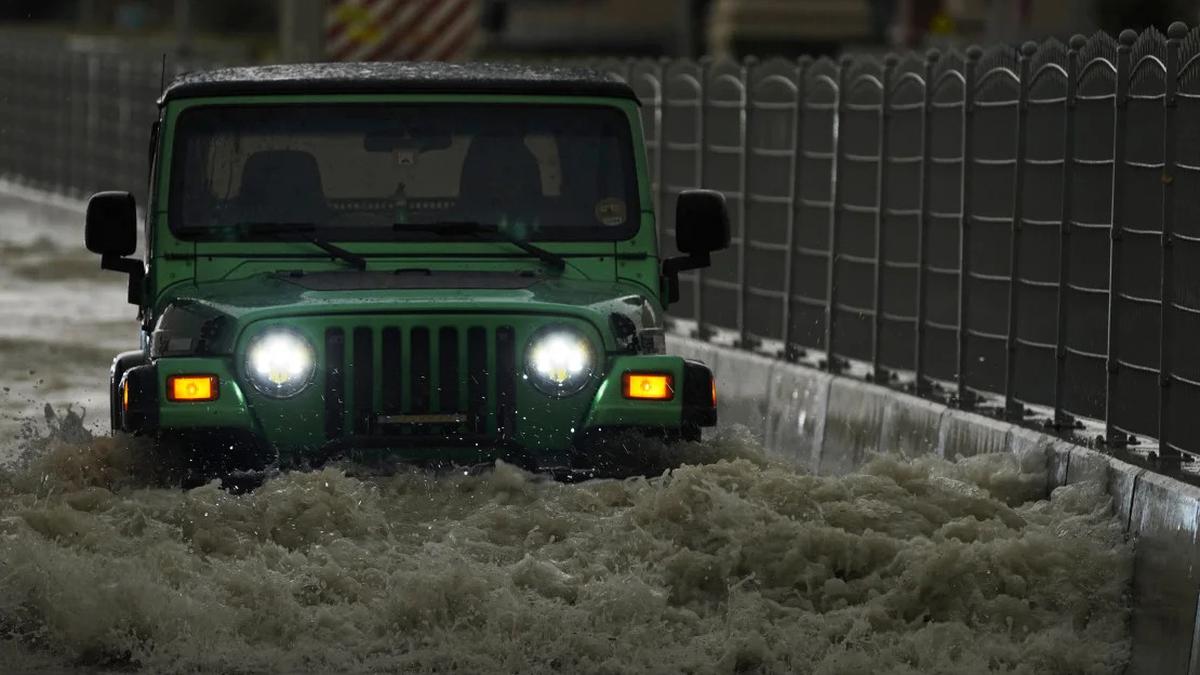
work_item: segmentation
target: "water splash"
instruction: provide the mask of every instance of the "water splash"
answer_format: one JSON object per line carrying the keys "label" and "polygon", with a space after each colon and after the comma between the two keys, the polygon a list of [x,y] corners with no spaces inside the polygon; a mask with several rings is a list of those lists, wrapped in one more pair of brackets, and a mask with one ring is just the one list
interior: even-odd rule
{"label": "water splash", "polygon": [[480,475],[433,474],[410,470],[371,476],[346,465],[278,475],[250,494],[230,494],[213,483],[188,491],[155,487],[144,478],[154,450],[125,438],[93,437],[70,412],[48,419],[50,431],[31,445],[22,464],[0,475],[0,661],[18,669],[78,667],[153,672],[747,672],[814,673],[1119,672],[1128,658],[1127,600],[1132,558],[1102,485],[1084,483],[1057,489],[1049,500],[1033,501],[1046,483],[1043,463],[994,454],[958,462],[878,458],[853,476],[819,478],[771,463],[745,434],[727,433],[705,444],[674,447],[696,461],[658,476],[562,485],[502,464]]}

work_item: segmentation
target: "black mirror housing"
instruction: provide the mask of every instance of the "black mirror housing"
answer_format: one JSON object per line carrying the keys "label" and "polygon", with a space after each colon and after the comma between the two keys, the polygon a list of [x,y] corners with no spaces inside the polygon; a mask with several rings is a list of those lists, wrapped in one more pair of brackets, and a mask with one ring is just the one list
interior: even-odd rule
{"label": "black mirror housing", "polygon": [[678,250],[690,256],[705,255],[728,247],[731,239],[731,229],[729,216],[724,195],[717,190],[683,190],[678,197],[676,208],[676,242]]}
{"label": "black mirror housing", "polygon": [[130,192],[98,192],[89,199],[86,214],[85,243],[88,250],[106,257],[112,256],[118,258],[131,255],[135,252],[137,243],[137,227],[136,200]]}
{"label": "black mirror housing", "polygon": [[694,189],[681,191],[676,206],[676,246],[684,255],[663,260],[661,281],[666,304],[676,302],[679,298],[679,274],[684,271],[708,267],[711,263],[711,253],[728,247],[731,239],[731,227],[724,194],[711,190]]}
{"label": "black mirror housing", "polygon": [[137,225],[136,202],[131,192],[98,192],[89,199],[86,213],[85,230],[85,243],[88,250],[101,255],[101,268],[129,274],[128,301],[132,304],[140,305],[142,298],[142,286],[145,275],[145,267],[141,261],[124,257],[134,254],[137,246]]}

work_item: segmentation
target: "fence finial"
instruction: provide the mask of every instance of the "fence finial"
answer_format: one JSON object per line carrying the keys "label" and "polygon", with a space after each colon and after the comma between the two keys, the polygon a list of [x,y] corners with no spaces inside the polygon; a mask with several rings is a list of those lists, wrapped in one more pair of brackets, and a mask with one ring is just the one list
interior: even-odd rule
{"label": "fence finial", "polygon": [[970,45],[966,50],[966,55],[967,59],[977,61],[983,56],[983,49],[978,45]]}
{"label": "fence finial", "polygon": [[1087,42],[1087,38],[1081,34],[1075,34],[1070,37],[1069,44],[1070,49],[1077,52],[1083,49]]}
{"label": "fence finial", "polygon": [[1183,21],[1177,21],[1170,24],[1167,31],[1167,34],[1170,39],[1181,40],[1187,36],[1188,31],[1188,27]]}
{"label": "fence finial", "polygon": [[1027,58],[1030,58],[1037,52],[1038,46],[1036,42],[1031,40],[1023,43],[1020,48],[1021,55]]}
{"label": "fence finial", "polygon": [[940,51],[935,48],[930,48],[926,53],[926,60],[931,63],[937,62],[941,57]]}
{"label": "fence finial", "polygon": [[1130,48],[1137,41],[1138,33],[1132,29],[1125,29],[1118,35],[1118,40],[1123,47]]}

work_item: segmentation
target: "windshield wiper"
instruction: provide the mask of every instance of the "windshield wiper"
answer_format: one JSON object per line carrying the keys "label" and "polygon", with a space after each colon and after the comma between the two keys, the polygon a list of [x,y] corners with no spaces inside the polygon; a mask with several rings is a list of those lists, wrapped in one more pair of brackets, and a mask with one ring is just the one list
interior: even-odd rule
{"label": "windshield wiper", "polygon": [[397,231],[412,230],[433,233],[440,236],[448,236],[465,235],[486,241],[490,240],[480,236],[486,234],[498,234],[502,241],[513,245],[545,263],[555,271],[562,272],[568,263],[564,257],[527,241],[516,237],[497,225],[470,221],[439,221],[430,223],[395,223],[392,228]]}
{"label": "windshield wiper", "polygon": [[250,222],[240,223],[233,227],[239,231],[255,234],[261,234],[275,237],[276,239],[283,240],[281,235],[293,233],[305,233],[306,236],[296,240],[311,243],[336,258],[351,264],[360,271],[365,271],[367,267],[366,258],[349,251],[311,233],[317,229],[315,225],[306,223]]}
{"label": "windshield wiper", "polygon": [[360,271],[366,271],[367,263],[365,258],[333,244],[323,239],[316,237],[310,237],[307,241],[329,253],[330,255],[349,263],[355,267]]}

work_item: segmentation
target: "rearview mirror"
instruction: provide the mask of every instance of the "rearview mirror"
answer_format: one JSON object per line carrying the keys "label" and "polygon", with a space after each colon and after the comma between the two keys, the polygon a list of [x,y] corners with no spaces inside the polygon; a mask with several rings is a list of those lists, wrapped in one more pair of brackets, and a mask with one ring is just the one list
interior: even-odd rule
{"label": "rearview mirror", "polygon": [[677,248],[686,255],[667,259],[663,261],[661,282],[665,299],[668,304],[679,300],[679,272],[707,267],[711,264],[710,253],[729,247],[730,239],[730,223],[724,195],[715,190],[683,190],[677,199],[675,226]]}
{"label": "rearview mirror", "polygon": [[129,275],[127,299],[132,304],[141,304],[143,280],[145,276],[145,269],[142,261],[124,257],[135,253],[137,245],[137,219],[135,198],[129,192],[99,192],[90,198],[87,207],[85,225],[85,245],[90,251],[101,255],[101,268],[125,273]]}
{"label": "rearview mirror", "polygon": [[123,257],[134,253],[136,249],[137,234],[136,217],[136,203],[133,195],[127,192],[101,192],[92,196],[88,203],[86,214],[85,245],[91,252],[106,256]]}
{"label": "rearview mirror", "polygon": [[396,129],[381,131],[373,131],[366,134],[363,140],[363,148],[368,152],[408,152],[416,154],[449,148],[453,142],[452,134],[431,128],[423,129]]}
{"label": "rearview mirror", "polygon": [[677,248],[682,252],[691,256],[702,256],[728,247],[730,240],[730,222],[724,195],[714,190],[686,190],[681,192],[677,200],[675,224]]}

